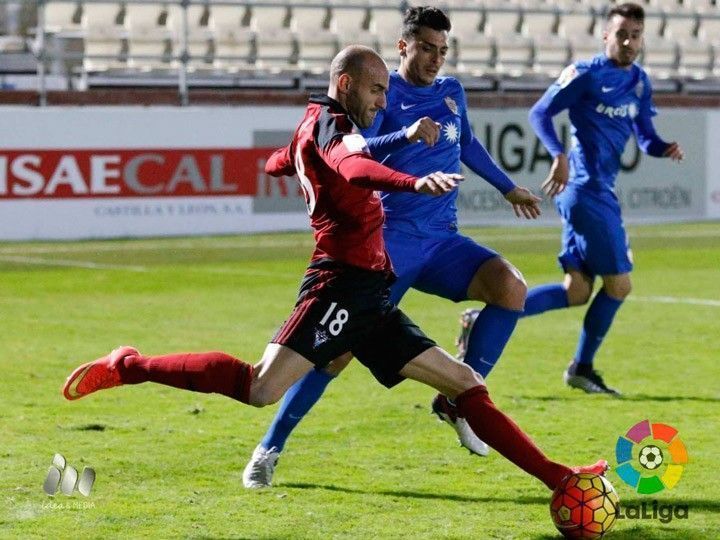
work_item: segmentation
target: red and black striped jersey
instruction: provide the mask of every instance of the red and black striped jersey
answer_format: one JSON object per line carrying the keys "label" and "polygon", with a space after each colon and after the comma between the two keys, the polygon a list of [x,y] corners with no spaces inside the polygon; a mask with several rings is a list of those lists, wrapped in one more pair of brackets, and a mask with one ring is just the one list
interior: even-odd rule
{"label": "red and black striped jersey", "polygon": [[379,195],[375,190],[392,191],[413,191],[417,178],[386,167],[373,160],[362,136],[342,106],[329,96],[311,96],[304,118],[297,128],[289,145],[274,152],[266,164],[266,173],[275,176],[297,176],[303,189],[316,245],[311,261],[332,260],[375,271],[391,270],[392,266],[385,250],[382,234],[384,215]]}

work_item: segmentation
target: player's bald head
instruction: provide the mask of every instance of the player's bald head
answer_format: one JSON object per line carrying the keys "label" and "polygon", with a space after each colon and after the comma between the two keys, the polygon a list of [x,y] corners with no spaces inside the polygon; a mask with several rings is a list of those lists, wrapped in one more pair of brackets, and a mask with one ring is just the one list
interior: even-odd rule
{"label": "player's bald head", "polygon": [[327,96],[338,101],[345,109],[351,118],[359,128],[366,128],[372,125],[377,112],[386,106],[386,99],[385,94],[389,84],[389,75],[387,67],[381,57],[373,50],[367,47],[359,45],[351,45],[340,51],[333,60],[330,67],[330,83]]}
{"label": "player's bald head", "polygon": [[383,60],[374,50],[368,47],[360,45],[351,45],[341,50],[333,59],[330,66],[330,72],[331,82],[335,84],[341,75],[346,74],[354,79],[359,77],[362,73],[371,69],[387,69]]}

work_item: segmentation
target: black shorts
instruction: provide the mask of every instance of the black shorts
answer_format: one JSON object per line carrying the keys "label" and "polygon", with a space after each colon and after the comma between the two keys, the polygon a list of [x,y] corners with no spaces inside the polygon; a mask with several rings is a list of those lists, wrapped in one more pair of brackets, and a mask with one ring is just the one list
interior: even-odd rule
{"label": "black shorts", "polygon": [[404,380],[398,373],[409,361],[437,344],[429,338],[400,310],[389,302],[389,286],[393,274],[367,270],[334,262],[324,262],[311,266],[306,272],[294,310],[275,335],[270,341],[288,347],[312,362],[318,368],[323,368],[331,361],[349,351],[364,365],[369,369],[380,383],[389,388]]}

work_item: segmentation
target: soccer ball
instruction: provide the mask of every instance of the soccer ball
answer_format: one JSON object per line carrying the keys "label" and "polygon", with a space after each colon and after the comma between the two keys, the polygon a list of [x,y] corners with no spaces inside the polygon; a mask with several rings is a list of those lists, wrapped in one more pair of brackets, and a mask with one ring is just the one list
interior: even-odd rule
{"label": "soccer ball", "polygon": [[556,527],[566,538],[581,539],[592,539],[602,537],[614,525],[618,512],[619,498],[612,485],[604,476],[588,473],[569,474],[553,492],[550,507],[550,513]]}
{"label": "soccer ball", "polygon": [[649,470],[653,470],[659,467],[663,462],[663,454],[660,448],[654,445],[648,445],[643,447],[639,454],[639,463],[645,468]]}

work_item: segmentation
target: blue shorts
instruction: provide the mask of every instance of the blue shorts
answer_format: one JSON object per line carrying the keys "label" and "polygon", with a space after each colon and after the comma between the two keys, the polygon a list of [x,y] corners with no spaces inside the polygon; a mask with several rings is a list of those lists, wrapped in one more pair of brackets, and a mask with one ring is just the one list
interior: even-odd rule
{"label": "blue shorts", "polygon": [[457,302],[467,300],[467,291],[471,281],[480,266],[489,259],[498,256],[496,252],[480,245],[469,238],[458,234],[445,235],[438,237],[419,237],[398,231],[384,229],[384,238],[386,247],[398,279],[391,287],[391,302],[397,304],[410,287]]}
{"label": "blue shorts", "polygon": [[623,274],[632,271],[631,252],[627,235],[622,220],[620,206],[613,192],[600,192],[574,187],[571,183],[556,199],[556,206],[562,219],[562,248],[558,259],[564,271],[571,269],[578,270],[589,276]]}

